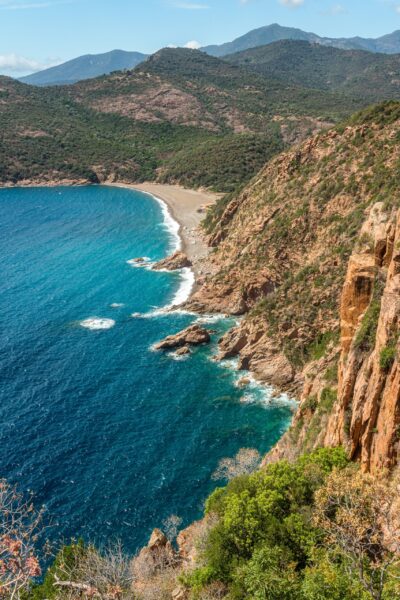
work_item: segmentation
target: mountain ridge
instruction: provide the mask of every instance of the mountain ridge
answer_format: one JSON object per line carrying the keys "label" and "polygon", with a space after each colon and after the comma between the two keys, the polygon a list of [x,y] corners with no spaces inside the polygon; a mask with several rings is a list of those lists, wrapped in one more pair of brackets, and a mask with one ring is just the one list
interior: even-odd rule
{"label": "mountain ridge", "polygon": [[[231,54],[283,40],[299,40],[326,46],[344,49],[361,50],[377,53],[391,54],[400,53],[400,29],[375,39],[358,37],[348,38],[333,38],[323,37],[311,32],[307,32],[297,28],[285,27],[275,23],[250,31],[230,42],[218,45],[208,45],[199,49],[204,52],[219,58]],[[109,52],[98,54],[89,54],[77,57],[61,64],[20,78],[22,82],[32,85],[44,86],[72,84],[87,79],[108,74],[114,71],[131,69],[147,59],[149,55],[138,52],[129,52],[122,50],[113,50]]]}
{"label": "mountain ridge", "polygon": [[393,54],[373,53],[363,50],[345,50],[300,40],[282,40],[222,57],[225,61],[245,68],[261,75],[296,85],[301,85],[313,89],[340,92],[366,98],[371,102],[397,98],[400,93],[400,54]]}
{"label": "mountain ridge", "polygon": [[276,23],[252,30],[230,42],[228,42],[218,45],[211,45],[200,48],[205,52],[220,57],[285,39],[291,39],[300,40],[317,43],[326,46],[331,46],[343,49],[360,49],[367,50],[371,52],[386,53],[392,54],[400,52],[400,29],[375,39],[358,37],[348,38],[335,38],[323,37],[311,32],[306,32],[298,28],[284,27]]}
{"label": "mountain ridge", "polygon": [[110,72],[128,69],[132,69],[146,59],[148,55],[137,52],[131,52],[117,49],[105,53],[97,54],[88,54],[72,59],[61,64],[29,75],[21,78],[20,81],[27,84],[40,86],[61,85],[66,85],[75,83],[80,80],[92,78],[110,73]]}

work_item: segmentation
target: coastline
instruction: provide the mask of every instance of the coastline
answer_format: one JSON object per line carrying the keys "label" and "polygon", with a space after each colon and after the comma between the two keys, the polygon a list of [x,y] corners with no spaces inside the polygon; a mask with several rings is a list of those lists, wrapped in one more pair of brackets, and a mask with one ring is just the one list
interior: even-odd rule
{"label": "coastline", "polygon": [[38,181],[24,180],[16,184],[1,184],[0,188],[11,189],[21,187],[43,187],[100,185],[110,187],[117,187],[140,191],[149,194],[167,210],[172,218],[177,224],[177,235],[180,240],[180,248],[188,257],[192,264],[191,269],[194,275],[194,282],[191,293],[195,291],[198,285],[198,279],[210,272],[207,258],[210,251],[200,227],[202,221],[206,215],[206,207],[214,204],[223,194],[206,191],[199,191],[190,189],[177,185],[148,182],[141,183],[105,182],[94,184],[84,180],[65,179],[57,181]]}
{"label": "coastline", "polygon": [[199,277],[208,273],[209,268],[207,258],[210,251],[200,227],[202,221],[206,215],[206,207],[214,204],[221,195],[216,193],[201,191],[190,190],[177,185],[160,184],[148,182],[137,184],[118,183],[102,183],[107,186],[125,188],[140,191],[151,195],[167,208],[174,221],[178,224],[177,233],[181,241],[181,249],[188,257],[192,264],[191,268],[194,274],[195,280],[192,292],[196,289]]}

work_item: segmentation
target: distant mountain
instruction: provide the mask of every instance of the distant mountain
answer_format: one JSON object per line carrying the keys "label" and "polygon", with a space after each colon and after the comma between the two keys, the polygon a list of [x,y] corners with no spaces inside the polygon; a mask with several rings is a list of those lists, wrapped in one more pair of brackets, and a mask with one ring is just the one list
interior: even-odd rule
{"label": "distant mountain", "polygon": [[202,48],[203,51],[213,56],[220,57],[282,40],[299,40],[317,44],[345,49],[358,49],[374,52],[391,54],[400,53],[400,30],[394,32],[376,39],[371,39],[358,37],[350,38],[331,38],[321,37],[316,34],[310,32],[306,32],[295,28],[283,27],[278,24],[273,24],[253,30],[231,42],[225,43],[221,45],[213,45]]}
{"label": "distant mountain", "polygon": [[120,70],[131,69],[135,67],[146,59],[147,55],[137,52],[128,52],[120,50],[114,50],[106,53],[94,55],[85,55],[71,60],[59,65],[27,76],[20,79],[22,82],[33,85],[42,86],[71,84],[81,80],[92,78]]}
{"label": "distant mountain", "polygon": [[342,92],[349,96],[363,98],[371,102],[387,99],[400,99],[400,54],[392,55],[368,52],[364,50],[344,50],[304,41],[284,40],[226,56],[225,61],[253,71],[257,74],[289,84],[327,91]]}
{"label": "distant mountain", "polygon": [[225,192],[231,192],[251,178],[271,156],[290,144],[303,140],[313,131],[319,131],[336,120],[340,120],[366,104],[365,100],[322,90],[315,90],[265,77],[199,51],[181,48],[161,50],[136,68],[85,80],[72,85],[49,87],[30,86],[9,78],[0,77],[0,182],[36,182],[53,181],[66,182],[133,181],[154,180],[183,183],[188,186],[206,186]]}
{"label": "distant mountain", "polygon": [[132,72],[105,76],[101,78],[85,80],[69,87],[67,91],[72,99],[95,110],[110,113],[117,113],[139,121],[152,122],[166,121],[181,125],[198,127],[211,131],[226,131],[259,133],[270,130],[272,118],[277,115],[283,119],[289,119],[293,129],[293,116],[298,117],[300,123],[303,117],[339,120],[367,103],[362,99],[356,99],[328,91],[307,89],[303,86],[265,77],[197,50],[178,48],[165,48],[154,54]]}

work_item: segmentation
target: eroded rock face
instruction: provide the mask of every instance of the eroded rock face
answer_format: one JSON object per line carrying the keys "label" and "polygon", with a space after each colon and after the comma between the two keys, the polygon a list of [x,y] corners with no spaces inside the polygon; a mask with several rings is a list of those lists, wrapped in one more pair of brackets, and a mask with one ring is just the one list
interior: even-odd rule
{"label": "eroded rock face", "polygon": [[186,356],[191,354],[191,351],[189,346],[183,346],[179,348],[178,349],[175,354],[178,356]]}
{"label": "eroded rock face", "polygon": [[139,553],[132,562],[132,570],[135,582],[134,586],[137,591],[143,590],[146,585],[148,585],[149,581],[159,573],[173,567],[179,562],[179,558],[176,552],[167,538],[160,529],[155,529],[152,533],[149,542],[147,546],[143,547]]}
{"label": "eroded rock face", "polygon": [[235,357],[239,358],[238,369],[248,370],[252,371],[258,380],[278,387],[282,389],[288,389],[295,379],[295,372],[289,361],[280,349],[276,347],[266,332],[264,323],[250,321],[242,324],[238,327],[231,330],[220,340],[218,360],[223,360],[227,358]]}
{"label": "eroded rock face", "polygon": [[363,469],[373,471],[394,466],[398,462],[400,446],[400,378],[398,346],[400,315],[400,213],[386,216],[382,204],[378,203],[372,207],[369,217],[362,230],[361,242],[365,239],[367,243],[351,257],[344,287],[341,306],[341,350],[339,370],[338,401],[330,418],[324,440],[325,445],[346,444],[351,458],[360,460]]}
{"label": "eroded rock face", "polygon": [[192,266],[191,262],[186,255],[186,254],[180,251],[177,251],[172,255],[156,263],[152,268],[154,270],[166,270],[171,271],[178,270]]}
{"label": "eroded rock face", "polygon": [[[394,467],[400,461],[400,377],[399,354],[400,292],[400,213],[386,212],[382,203],[375,203],[369,211],[349,261],[340,303],[340,321],[341,333],[339,345],[331,344],[325,356],[306,365],[302,373],[304,384],[299,407],[291,428],[266,458],[266,462],[295,457],[302,451],[321,446],[334,446],[343,445],[352,459],[360,461],[363,470],[372,472]],[[338,356],[337,384],[333,381],[327,382],[327,369],[334,368]],[[327,391],[332,402],[321,411],[321,406],[327,401]]]}
{"label": "eroded rock face", "polygon": [[176,334],[169,336],[153,346],[157,350],[165,350],[189,346],[194,346],[204,344],[210,342],[210,334],[207,330],[200,326],[195,324]]}

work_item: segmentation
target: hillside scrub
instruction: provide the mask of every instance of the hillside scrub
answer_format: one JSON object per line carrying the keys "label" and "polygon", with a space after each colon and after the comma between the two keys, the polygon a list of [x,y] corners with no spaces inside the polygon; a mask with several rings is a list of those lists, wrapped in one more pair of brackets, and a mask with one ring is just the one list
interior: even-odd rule
{"label": "hillside scrub", "polygon": [[[382,201],[388,212],[397,207],[400,190],[399,168],[400,102],[387,102],[358,114],[337,128],[319,134],[300,146],[273,158],[250,183],[239,191],[221,199],[209,214],[204,224],[211,244],[215,249],[212,255],[213,273],[194,299],[208,306],[223,305],[225,310],[247,315],[242,327],[263,332],[274,345],[282,350],[297,372],[310,361],[321,359],[338,340],[340,299],[349,258],[356,245],[361,227],[372,204]],[[379,299],[377,288],[377,299],[367,315],[360,344],[368,345],[373,336]]]}
{"label": "hillside scrub", "polygon": [[[173,591],[186,600],[226,598],[233,600],[389,600],[400,597],[400,535],[398,490],[399,478],[383,475],[378,478],[360,472],[356,465],[349,462],[342,448],[326,449],[303,455],[293,462],[281,461],[269,464],[250,474],[235,477],[224,487],[216,488],[205,504],[205,518],[208,522],[192,541],[196,548],[195,562],[186,564],[159,530],[153,531],[153,551],[149,546],[142,550],[132,563],[117,544],[101,550],[80,541],[62,548],[40,583],[35,584],[34,579],[39,573],[39,567],[12,597],[4,587],[6,572],[0,571],[3,597],[25,600],[73,600],[77,598],[100,598],[104,600],[157,600],[172,598]],[[175,539],[180,519],[174,517],[169,532]]]}
{"label": "hillside scrub", "polygon": [[355,465],[349,465],[342,449],[322,449],[301,457],[293,464],[283,461],[269,465],[254,474],[234,479],[224,488],[218,488],[206,502],[206,512],[218,515],[218,523],[211,531],[197,569],[184,577],[184,582],[192,591],[192,598],[200,598],[211,583],[217,581],[226,586],[228,598],[242,600],[362,600],[400,597],[399,576],[400,531],[394,518],[397,508],[396,483],[383,479],[378,481],[369,476],[360,473]]}

